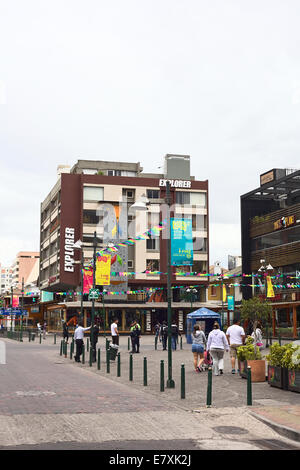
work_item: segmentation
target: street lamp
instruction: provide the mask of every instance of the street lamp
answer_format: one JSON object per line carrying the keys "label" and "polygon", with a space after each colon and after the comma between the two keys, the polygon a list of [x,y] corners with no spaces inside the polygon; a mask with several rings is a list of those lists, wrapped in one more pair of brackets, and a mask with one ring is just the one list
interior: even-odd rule
{"label": "street lamp", "polygon": [[195,298],[195,297],[198,292],[196,288],[186,288],[185,293],[188,294],[189,299],[191,303],[191,311],[193,308],[193,302]]}

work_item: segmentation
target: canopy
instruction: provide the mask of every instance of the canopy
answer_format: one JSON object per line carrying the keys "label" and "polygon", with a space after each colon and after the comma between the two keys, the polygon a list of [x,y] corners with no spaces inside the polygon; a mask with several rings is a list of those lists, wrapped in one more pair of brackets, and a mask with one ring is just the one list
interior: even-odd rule
{"label": "canopy", "polygon": [[208,309],[204,307],[202,307],[195,311],[188,314],[187,317],[187,318],[192,319],[202,319],[204,320],[209,318],[209,319],[213,318],[214,319],[220,319],[221,317],[222,316],[218,313]]}

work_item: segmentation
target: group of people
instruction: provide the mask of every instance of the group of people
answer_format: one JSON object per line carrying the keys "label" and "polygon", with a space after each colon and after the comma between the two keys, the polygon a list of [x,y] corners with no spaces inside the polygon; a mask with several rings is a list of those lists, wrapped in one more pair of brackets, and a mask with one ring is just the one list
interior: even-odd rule
{"label": "group of people", "polygon": [[[155,331],[155,336],[160,339],[158,341],[162,342],[163,350],[167,350],[168,330],[168,325],[166,321],[163,321],[161,325],[158,321],[156,324],[154,329]],[[178,342],[178,337],[182,335],[181,334],[177,325],[176,322],[173,321],[171,325],[171,346],[173,351],[176,351]]]}
{"label": "group of people", "polygon": [[[238,318],[235,318],[232,325],[226,330],[226,334],[220,330],[220,326],[218,322],[215,322],[212,330],[209,334],[207,340],[204,333],[201,329],[200,325],[195,324],[192,336],[192,350],[194,358],[194,367],[196,372],[202,372],[205,355],[211,355],[212,361],[212,367],[214,375],[222,375],[224,368],[224,353],[230,351],[232,374],[239,373],[240,369],[240,362],[237,357],[238,348],[245,343],[246,335],[244,329],[240,326],[240,322]],[[255,333],[254,330],[251,336],[255,339],[257,345],[260,349],[263,347],[261,326],[258,322]],[[236,361],[238,366],[236,370]]]}

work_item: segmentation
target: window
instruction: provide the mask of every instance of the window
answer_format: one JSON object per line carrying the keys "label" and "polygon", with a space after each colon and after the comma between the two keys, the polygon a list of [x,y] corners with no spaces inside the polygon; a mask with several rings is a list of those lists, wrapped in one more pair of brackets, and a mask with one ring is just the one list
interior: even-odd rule
{"label": "window", "polygon": [[159,249],[159,239],[157,238],[150,238],[146,240],[146,249],[149,250],[154,250],[158,251]]}
{"label": "window", "polygon": [[176,203],[179,204],[188,204],[202,207],[206,207],[206,193],[204,192],[192,192],[176,191]]}
{"label": "window", "polygon": [[84,169],[83,168],[82,173],[88,175],[93,175],[97,174],[98,170],[96,169]]}
{"label": "window", "polygon": [[103,201],[104,197],[104,187],[84,186],[83,193],[83,197],[84,201]]}
{"label": "window", "polygon": [[190,204],[190,193],[188,192],[178,191],[177,190],[175,194],[176,198],[176,203],[179,204]]}
{"label": "window", "polygon": [[134,264],[133,260],[128,260],[128,269],[133,269],[134,268]]}
{"label": "window", "polygon": [[291,228],[275,232],[255,238],[251,240],[251,250],[256,251],[263,250],[275,247],[284,245],[290,243],[295,243],[299,242],[300,236],[300,227],[296,226]]}
{"label": "window", "polygon": [[147,189],[147,198],[150,199],[158,199],[159,197],[160,192],[159,190]]}
{"label": "window", "polygon": [[107,173],[108,176],[114,176],[114,170],[108,170]]}
{"label": "window", "polygon": [[153,272],[154,271],[159,271],[159,260],[154,259],[147,259],[146,262],[146,270],[149,271]]}
{"label": "window", "polygon": [[83,223],[86,224],[94,224],[92,225],[98,224],[103,221],[103,216],[99,215],[98,215],[96,210],[90,210],[84,209],[83,212]]}

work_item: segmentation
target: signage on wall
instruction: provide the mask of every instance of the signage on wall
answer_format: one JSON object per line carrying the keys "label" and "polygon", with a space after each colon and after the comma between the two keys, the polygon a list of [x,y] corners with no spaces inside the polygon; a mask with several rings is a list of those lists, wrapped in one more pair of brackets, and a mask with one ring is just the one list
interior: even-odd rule
{"label": "signage on wall", "polygon": [[264,174],[260,175],[260,185],[262,185],[270,182],[274,180],[275,177],[274,172],[273,170],[270,171]]}
{"label": "signage on wall", "polygon": [[74,248],[73,248],[75,240],[75,230],[74,228],[66,227],[65,230],[65,241],[64,254],[65,252],[64,259],[64,271],[67,272],[74,272]]}
{"label": "signage on wall", "polygon": [[193,265],[193,248],[192,225],[192,219],[187,219],[171,218],[171,265],[174,266]]}
{"label": "signage on wall", "polygon": [[172,180],[164,179],[160,179],[159,182],[159,186],[161,187],[165,187],[168,180],[170,184],[170,187],[181,188],[191,188],[191,181],[185,180],[178,180],[170,179]]}
{"label": "signage on wall", "polygon": [[296,221],[295,216],[296,215],[291,215],[293,216],[283,217],[275,222],[274,223],[274,230],[278,230],[284,228],[286,228],[295,224]]}

